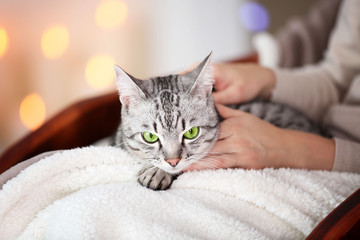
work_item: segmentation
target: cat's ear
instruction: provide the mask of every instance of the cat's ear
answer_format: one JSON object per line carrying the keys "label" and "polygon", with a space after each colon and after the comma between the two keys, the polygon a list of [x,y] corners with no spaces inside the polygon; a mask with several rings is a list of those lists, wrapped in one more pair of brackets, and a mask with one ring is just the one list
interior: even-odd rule
{"label": "cat's ear", "polygon": [[213,68],[211,64],[211,61],[212,51],[194,70],[189,73],[188,73],[191,78],[196,79],[189,92],[190,92],[191,95],[205,97],[212,93],[213,84],[215,83],[213,72]]}
{"label": "cat's ear", "polygon": [[120,102],[127,107],[128,106],[129,106],[131,100],[140,98],[141,97],[145,98],[145,94],[144,93],[137,85],[132,78],[132,77],[119,67],[118,66],[114,66],[114,68],[116,76],[116,81],[117,87],[119,94]]}

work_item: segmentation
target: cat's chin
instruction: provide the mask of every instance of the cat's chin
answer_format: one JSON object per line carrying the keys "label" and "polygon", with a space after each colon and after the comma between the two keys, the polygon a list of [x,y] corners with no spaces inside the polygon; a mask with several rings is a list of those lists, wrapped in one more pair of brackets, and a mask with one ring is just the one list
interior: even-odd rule
{"label": "cat's chin", "polygon": [[170,174],[176,175],[174,174],[180,174],[184,169],[185,168],[177,169],[175,168],[171,169],[167,168],[168,169],[161,169]]}
{"label": "cat's chin", "polygon": [[166,172],[170,174],[175,175],[182,173],[183,170],[187,168],[187,166],[180,166],[182,167],[177,166],[177,167],[157,166],[157,167]]}

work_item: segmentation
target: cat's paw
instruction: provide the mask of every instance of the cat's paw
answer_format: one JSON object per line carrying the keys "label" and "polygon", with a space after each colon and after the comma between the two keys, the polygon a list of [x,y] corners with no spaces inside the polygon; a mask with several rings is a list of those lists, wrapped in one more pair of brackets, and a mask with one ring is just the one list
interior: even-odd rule
{"label": "cat's paw", "polygon": [[151,189],[154,190],[165,190],[169,188],[174,180],[175,180],[176,176],[168,173],[156,167],[152,166],[153,167],[146,167],[139,171],[138,176],[138,180],[141,185]]}

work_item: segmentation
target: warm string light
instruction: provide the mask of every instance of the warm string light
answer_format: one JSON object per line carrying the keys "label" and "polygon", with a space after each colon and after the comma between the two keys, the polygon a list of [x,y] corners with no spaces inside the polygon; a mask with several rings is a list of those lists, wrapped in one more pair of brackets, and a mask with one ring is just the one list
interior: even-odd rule
{"label": "warm string light", "polygon": [[8,48],[8,35],[5,29],[6,28],[0,27],[0,58],[2,58],[5,54]]}
{"label": "warm string light", "polygon": [[105,55],[99,55],[91,58],[87,63],[85,71],[86,79],[88,83],[92,88],[97,89],[101,89],[105,88],[110,85],[114,81],[114,77],[113,66],[115,65],[115,61],[112,57]]}
{"label": "warm string light", "polygon": [[47,59],[56,59],[61,57],[66,51],[68,47],[69,43],[69,35],[67,27],[63,25],[55,25],[46,29],[42,36],[41,41],[41,48],[44,55]]}
{"label": "warm string light", "polygon": [[115,30],[119,28],[124,22],[127,17],[128,12],[128,8],[126,4],[124,2],[117,0],[105,0],[101,2],[100,2],[96,9],[95,16],[96,24],[103,29],[108,30]]}
{"label": "warm string light", "polygon": [[23,124],[29,129],[34,130],[36,129],[44,123],[46,116],[46,109],[45,104],[43,100],[38,94],[34,93],[26,96],[22,101],[20,105],[20,118]]}

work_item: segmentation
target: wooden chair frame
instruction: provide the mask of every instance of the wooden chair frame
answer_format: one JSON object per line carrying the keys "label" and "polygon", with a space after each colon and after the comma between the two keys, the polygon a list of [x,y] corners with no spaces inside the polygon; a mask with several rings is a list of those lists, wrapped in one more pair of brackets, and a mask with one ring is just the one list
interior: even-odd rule
{"label": "wooden chair frame", "polygon": [[62,111],[58,114],[50,119],[38,129],[30,133],[13,145],[8,148],[0,157],[0,174],[15,165],[25,160],[44,152],[56,150],[68,149],[86,146],[91,144],[98,140],[109,136],[115,132],[120,120],[120,112],[121,106],[117,92],[113,92],[105,95],[84,100],[74,104]]}

